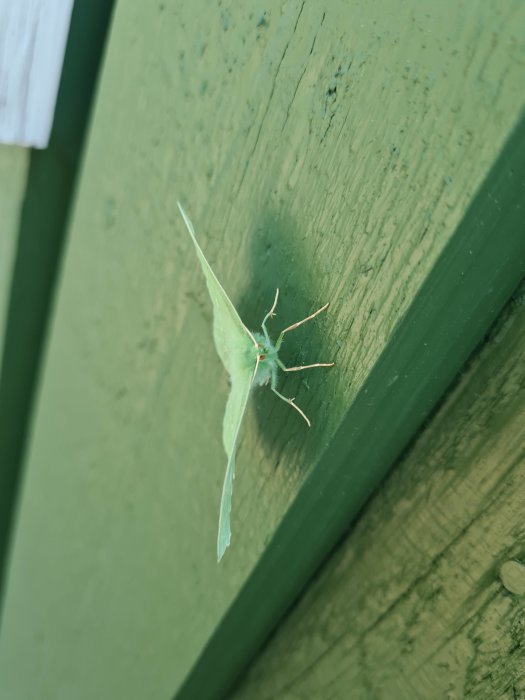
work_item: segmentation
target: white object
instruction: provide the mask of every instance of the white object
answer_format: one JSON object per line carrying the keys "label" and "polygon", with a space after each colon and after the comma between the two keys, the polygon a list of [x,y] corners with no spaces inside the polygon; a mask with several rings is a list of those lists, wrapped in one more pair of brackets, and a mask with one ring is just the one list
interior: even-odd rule
{"label": "white object", "polygon": [[49,140],[72,9],[73,0],[0,0],[0,143],[4,143],[45,148]]}

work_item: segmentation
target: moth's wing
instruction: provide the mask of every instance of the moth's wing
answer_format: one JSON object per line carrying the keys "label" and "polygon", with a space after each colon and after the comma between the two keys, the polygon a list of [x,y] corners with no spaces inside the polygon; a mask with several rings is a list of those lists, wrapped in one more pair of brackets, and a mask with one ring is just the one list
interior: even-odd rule
{"label": "moth's wing", "polygon": [[257,352],[252,351],[257,342],[242,322],[235,308],[214,273],[197,242],[192,223],[179,203],[179,208],[194,244],[205,276],[214,311],[214,339],[218,353],[231,378],[231,388],[226,407],[223,425],[223,442],[228,461],[221,499],[217,553],[220,560],[231,539],[230,522],[231,504],[235,463],[235,451],[241,423],[245,412],[249,394],[258,364]]}
{"label": "moth's wing", "polygon": [[250,365],[252,371],[256,358],[255,353],[250,352],[256,342],[249,330],[245,327],[236,310],[205,257],[196,239],[195,232],[192,224],[179,202],[179,208],[195,247],[206,281],[214,312],[214,339],[219,356],[231,376],[238,370],[240,364]]}
{"label": "moth's wing", "polygon": [[235,454],[240,428],[247,404],[252,383],[257,367],[257,361],[254,369],[248,372],[244,370],[231,374],[231,388],[226,407],[223,424],[223,442],[228,458],[228,462],[221,497],[217,546],[217,557],[219,562],[230,543],[231,535],[230,521],[233,481],[235,474]]}

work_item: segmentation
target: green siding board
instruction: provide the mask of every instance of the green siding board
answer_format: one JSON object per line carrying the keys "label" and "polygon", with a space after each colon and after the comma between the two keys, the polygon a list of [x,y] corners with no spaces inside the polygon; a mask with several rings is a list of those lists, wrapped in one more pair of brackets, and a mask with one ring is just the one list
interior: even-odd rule
{"label": "green siding board", "polygon": [[523,517],[525,496],[525,288],[523,284],[490,332],[486,344],[477,353],[429,423],[360,516],[354,528],[336,550],[233,693],[232,700],[315,700],[319,698],[367,700],[469,698],[482,700],[521,698],[525,692],[525,605],[525,533]]}
{"label": "green siding board", "polygon": [[182,689],[176,696],[178,700],[222,698],[279,619],[295,599],[415,433],[481,339],[525,274],[525,224],[522,213],[525,176],[525,123],[524,119],[504,150],[451,240],[436,263],[353,402],[331,442],[304,484],[250,577],[208,644]]}
{"label": "green siding board", "polygon": [[91,3],[80,0],[74,4],[49,145],[47,149],[26,151],[27,178],[23,201],[17,212],[17,224],[12,253],[12,272],[9,283],[9,299],[5,306],[5,329],[0,371],[0,521],[0,606],[2,600],[10,537],[22,471],[22,465],[42,356],[42,352],[76,178],[79,167],[91,102],[113,0],[105,0],[93,7]]}
{"label": "green siding board", "polygon": [[[421,386],[420,407],[401,394],[416,426],[509,293],[520,256],[509,255],[509,268],[478,244],[492,238],[497,222],[511,230],[507,245],[516,245],[513,208],[496,217],[496,206],[474,196],[489,175],[489,191],[502,173],[499,155],[519,117],[523,99],[518,87],[523,49],[518,39],[525,21],[521,3],[460,5],[409,2],[392,8],[391,3],[268,3],[264,19],[259,5],[208,2],[144,4],[137,0],[117,5],[64,261],[27,459],[27,472],[11,569],[0,658],[0,689],[14,700],[28,697],[37,682],[40,698],[168,697],[180,688],[210,638],[211,644],[197,668],[206,687],[197,698],[216,697],[231,684],[284,610],[338,529],[336,520],[324,522],[316,542],[287,553],[286,568],[268,579],[281,537],[297,527],[295,499],[311,491],[332,449],[342,458],[347,445],[331,446],[341,424],[356,414],[366,388],[397,371],[384,360],[417,342],[405,319],[416,317],[420,332],[434,324],[425,281],[431,276],[444,297],[454,272],[471,274],[461,293],[473,293],[470,331],[456,348],[453,334],[439,339],[450,355],[432,383]],[[254,395],[240,445],[234,500],[232,546],[219,567],[214,556],[219,497],[225,462],[221,441],[221,423],[228,386],[211,337],[211,310],[202,276],[175,205],[183,201],[208,258],[250,327],[258,324],[278,285],[283,296],[274,328],[285,326],[330,300],[328,316],[286,341],[284,360],[336,359],[334,371],[287,379],[282,391],[294,393],[314,422],[310,433],[292,411],[261,391]],[[432,275],[437,262],[472,234],[467,223],[477,213],[489,217],[471,260],[461,259],[437,281]],[[483,270],[496,284],[506,268],[508,274],[492,295],[475,298]],[[390,460],[410,433],[408,424],[392,444]],[[512,178],[502,201],[512,203],[519,187]],[[390,464],[385,458],[367,489]],[[416,380],[395,384],[408,392]],[[286,572],[289,588],[276,589]],[[180,697],[189,697],[193,675]]]}

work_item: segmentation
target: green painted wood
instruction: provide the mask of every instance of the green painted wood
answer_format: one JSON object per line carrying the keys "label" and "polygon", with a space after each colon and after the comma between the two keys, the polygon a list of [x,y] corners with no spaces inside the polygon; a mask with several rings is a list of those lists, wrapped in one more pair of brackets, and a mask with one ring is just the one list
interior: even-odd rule
{"label": "green painted wood", "polygon": [[[52,299],[87,126],[88,117],[113,2],[108,0],[95,4],[78,0],[73,9],[49,146],[44,150],[31,150],[26,157],[27,178],[22,205],[16,211],[16,229],[11,228],[11,268],[8,302],[5,306],[4,340],[0,369],[0,515],[0,607],[3,597],[10,538],[13,525],[24,456]],[[9,189],[5,193],[11,208],[15,203]],[[16,169],[11,175],[16,178]]]}
{"label": "green painted wood", "polygon": [[521,698],[525,693],[525,531],[523,517],[525,498],[525,286],[521,287],[493,328],[487,340],[407,454],[368,505],[350,535],[342,543],[242,681],[232,700],[315,700],[319,698],[367,700],[462,698],[480,700]]}
{"label": "green painted wood", "polygon": [[15,254],[19,219],[25,188],[27,170],[29,158],[29,151],[23,148],[1,145],[0,150],[0,209],[2,220],[0,231],[0,362],[2,353],[4,334],[5,320],[7,312],[10,285]]}
{"label": "green painted wood", "polygon": [[[25,697],[37,678],[40,697],[127,698],[220,697],[288,606],[365,493],[369,493],[493,317],[520,269],[515,204],[518,186],[498,157],[521,113],[519,30],[525,21],[520,3],[467,6],[410,2],[394,10],[390,3],[268,3],[264,16],[256,3],[135,3],[119,4],[102,78],[56,305],[29,453],[0,650],[0,689],[15,700]],[[211,337],[211,309],[202,277],[175,204],[180,198],[193,220],[203,248],[249,327],[257,326],[279,285],[283,299],[273,326],[280,329],[330,300],[330,314],[287,340],[284,360],[336,359],[334,372],[290,378],[281,388],[295,395],[314,423],[309,433],[292,410],[262,391],[254,396],[240,446],[234,499],[232,546],[219,567],[214,555],[220,490],[225,464],[221,441],[222,414],[228,389]],[[375,429],[388,417],[411,417],[398,436],[383,430],[356,431],[353,443],[341,438],[362,406]],[[327,463],[335,504],[302,511],[295,498],[314,493]],[[398,400],[383,407],[381,393],[368,400],[364,391],[381,389],[402,367],[399,358],[417,371],[391,384]],[[347,457],[359,439],[368,450],[371,439],[378,447],[373,467],[365,469]],[[305,534],[297,547],[297,527],[309,513],[321,523],[318,540]],[[422,352],[423,332],[444,326],[435,348]],[[508,247],[493,247],[496,225]],[[474,197],[490,172],[489,191]],[[459,317],[465,338],[457,343]]]}
{"label": "green painted wood", "polygon": [[187,678],[176,700],[223,697],[280,618],[297,597],[317,568],[350,525],[371,492],[402,452],[495,318],[525,273],[525,233],[522,213],[523,183],[525,176],[525,124],[524,120],[508,144],[455,234],[435,265],[346,414],[343,421],[287,513],[253,572]]}

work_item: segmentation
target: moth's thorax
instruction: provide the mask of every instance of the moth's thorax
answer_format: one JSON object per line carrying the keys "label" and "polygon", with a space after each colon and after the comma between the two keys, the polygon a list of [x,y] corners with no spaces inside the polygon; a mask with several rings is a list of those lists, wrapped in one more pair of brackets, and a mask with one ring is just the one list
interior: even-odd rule
{"label": "moth's thorax", "polygon": [[251,332],[257,344],[253,349],[254,354],[259,357],[259,362],[254,380],[254,384],[260,386],[268,383],[276,373],[278,369],[277,358],[279,353],[271,341],[269,342],[263,334],[256,332]]}

